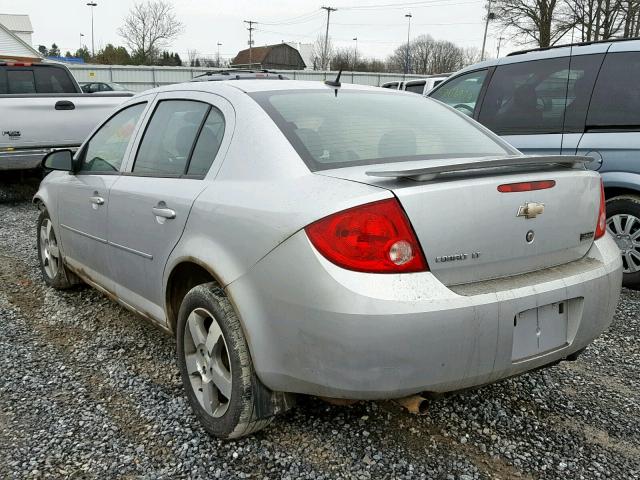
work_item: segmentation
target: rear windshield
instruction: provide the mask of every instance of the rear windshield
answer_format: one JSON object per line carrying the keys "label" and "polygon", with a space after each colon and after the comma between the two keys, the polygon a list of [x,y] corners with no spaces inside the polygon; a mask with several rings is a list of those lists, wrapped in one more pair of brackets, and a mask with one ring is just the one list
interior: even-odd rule
{"label": "rear windshield", "polygon": [[0,94],[40,94],[77,93],[76,87],[71,79],[70,75],[65,69],[52,66],[35,66],[29,67],[15,66],[0,66]]}
{"label": "rear windshield", "polygon": [[318,90],[268,91],[251,94],[253,98],[264,108],[312,171],[368,164],[462,157],[477,157],[503,155],[511,153],[461,115],[432,100],[416,95],[395,94],[387,91],[373,92],[341,90],[335,95],[333,89]]}

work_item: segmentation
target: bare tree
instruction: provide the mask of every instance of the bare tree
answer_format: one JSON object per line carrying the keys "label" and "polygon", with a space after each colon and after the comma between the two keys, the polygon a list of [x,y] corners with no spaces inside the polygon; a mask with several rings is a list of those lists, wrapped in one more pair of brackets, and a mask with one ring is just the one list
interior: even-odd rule
{"label": "bare tree", "polygon": [[164,0],[149,0],[145,2],[137,3],[131,8],[123,26],[119,28],[118,32],[132,52],[132,56],[140,63],[149,64],[157,57],[161,49],[165,47],[183,31],[183,25],[176,17],[172,4]]}
{"label": "bare tree", "polygon": [[313,44],[312,51],[313,70],[324,70],[329,68],[334,52],[333,43],[330,36],[327,40],[326,53],[327,51],[327,57],[325,60],[325,39],[324,35],[319,35]]}
{"label": "bare tree", "polygon": [[507,30],[512,32],[515,40],[523,44],[534,42],[540,47],[548,47],[556,44],[572,27],[559,19],[564,5],[563,0],[497,0],[494,12],[498,20]]}
{"label": "bare tree", "polygon": [[[434,39],[428,35],[422,35],[412,40],[409,46],[409,57],[410,73],[421,74],[436,74],[456,71],[465,66],[477,62],[480,52],[476,49],[463,49],[448,41]],[[407,60],[407,44],[403,44],[397,48],[387,61],[388,70],[400,72],[405,71],[405,64]]]}
{"label": "bare tree", "polygon": [[636,0],[566,0],[566,7],[565,22],[574,29],[574,35],[577,40],[586,41],[608,40],[622,33],[624,37],[636,36],[640,2]]}
{"label": "bare tree", "polygon": [[198,57],[198,51],[195,49],[190,49],[188,50],[187,51],[187,57],[189,66],[195,66],[195,62]]}

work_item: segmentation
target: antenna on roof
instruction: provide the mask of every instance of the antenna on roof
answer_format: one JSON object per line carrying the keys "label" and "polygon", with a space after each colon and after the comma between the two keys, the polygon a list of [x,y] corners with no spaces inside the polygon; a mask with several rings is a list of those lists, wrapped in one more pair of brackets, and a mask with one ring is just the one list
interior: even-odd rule
{"label": "antenna on roof", "polygon": [[341,67],[335,80],[325,80],[325,82],[324,83],[329,86],[338,87],[342,86],[341,85],[340,79],[341,75],[343,69]]}

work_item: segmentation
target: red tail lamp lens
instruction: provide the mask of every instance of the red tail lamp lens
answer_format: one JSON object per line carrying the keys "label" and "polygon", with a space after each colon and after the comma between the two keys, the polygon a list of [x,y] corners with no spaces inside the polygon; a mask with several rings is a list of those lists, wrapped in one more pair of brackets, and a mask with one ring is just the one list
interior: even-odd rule
{"label": "red tail lamp lens", "polygon": [[409,221],[396,199],[388,199],[359,206],[333,214],[309,225],[305,230],[314,247],[326,258],[333,263],[345,269],[373,273],[393,273],[427,271],[428,266]]}
{"label": "red tail lamp lens", "polygon": [[551,188],[555,186],[556,182],[553,180],[545,180],[543,181],[523,182],[507,184],[503,184],[498,186],[498,191],[503,193],[522,192],[540,190]]}
{"label": "red tail lamp lens", "polygon": [[595,234],[595,239],[601,238],[606,232],[606,206],[604,189],[602,180],[601,179],[600,198],[600,202],[597,222]]}

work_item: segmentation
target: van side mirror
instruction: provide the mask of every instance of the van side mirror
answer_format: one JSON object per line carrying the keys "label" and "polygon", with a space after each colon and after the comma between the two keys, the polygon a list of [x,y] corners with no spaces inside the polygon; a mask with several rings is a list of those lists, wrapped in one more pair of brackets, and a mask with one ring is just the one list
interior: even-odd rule
{"label": "van side mirror", "polygon": [[50,170],[69,171],[73,171],[73,152],[68,149],[62,149],[60,150],[55,150],[49,153],[43,158],[42,163],[42,168]]}

